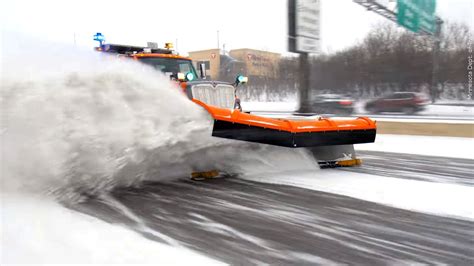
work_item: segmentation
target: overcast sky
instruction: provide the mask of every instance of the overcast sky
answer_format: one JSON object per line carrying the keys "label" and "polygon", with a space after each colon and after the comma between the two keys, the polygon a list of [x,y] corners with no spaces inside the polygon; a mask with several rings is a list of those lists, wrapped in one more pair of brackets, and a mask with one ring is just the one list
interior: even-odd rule
{"label": "overcast sky", "polygon": [[[51,0],[0,0],[0,24],[5,30],[23,32],[40,38],[74,44],[74,38],[78,46],[92,47],[97,44],[91,40],[94,32],[102,32],[106,37],[107,42],[138,45],[145,45],[147,41],[158,42],[161,47],[165,42],[178,42],[177,49],[184,54],[190,51],[217,47],[217,31],[219,31],[220,45],[226,44],[226,50],[238,48],[252,48],[284,53],[287,49],[287,0],[175,0],[171,1],[157,0],[152,1],[92,0],[71,1]],[[351,0],[322,0],[321,34],[323,51],[333,52],[351,45],[364,38],[372,25],[385,20],[383,17],[368,11]],[[437,0],[437,13],[446,20],[468,23],[472,29],[474,25],[474,0]]]}

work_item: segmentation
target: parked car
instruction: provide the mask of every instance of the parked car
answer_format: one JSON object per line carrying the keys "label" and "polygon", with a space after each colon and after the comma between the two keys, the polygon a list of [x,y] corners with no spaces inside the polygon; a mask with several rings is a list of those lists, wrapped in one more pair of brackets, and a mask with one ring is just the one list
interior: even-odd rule
{"label": "parked car", "polygon": [[391,112],[402,112],[408,114],[413,114],[420,111],[424,110],[426,106],[429,102],[427,98],[422,94],[414,92],[396,92],[389,95],[375,99],[376,100],[369,101],[365,104],[365,108],[368,112],[372,113]]}
{"label": "parked car", "polygon": [[343,95],[335,94],[318,94],[320,95],[315,95],[312,99],[311,103],[312,111],[319,114],[339,114],[348,115],[352,114],[354,110],[354,105],[353,107],[354,102],[351,98]]}

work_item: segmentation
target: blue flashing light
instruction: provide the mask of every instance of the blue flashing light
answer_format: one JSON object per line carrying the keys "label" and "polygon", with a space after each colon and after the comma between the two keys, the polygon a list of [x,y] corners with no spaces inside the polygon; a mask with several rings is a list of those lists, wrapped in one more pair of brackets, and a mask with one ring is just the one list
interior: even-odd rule
{"label": "blue flashing light", "polygon": [[105,40],[105,36],[101,33],[99,32],[97,33],[93,36],[93,40],[96,41],[98,41],[100,44],[101,47],[103,43]]}
{"label": "blue flashing light", "polygon": [[188,72],[186,75],[186,79],[189,81],[195,80],[194,79],[194,74],[192,72]]}
{"label": "blue flashing light", "polygon": [[93,36],[95,41],[103,41],[105,38],[105,36],[101,33],[97,33]]}

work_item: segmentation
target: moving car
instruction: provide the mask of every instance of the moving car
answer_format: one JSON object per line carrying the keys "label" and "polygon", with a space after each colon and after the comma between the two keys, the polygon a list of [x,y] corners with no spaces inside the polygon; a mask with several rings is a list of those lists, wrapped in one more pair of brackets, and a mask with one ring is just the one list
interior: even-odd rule
{"label": "moving car", "polygon": [[391,112],[402,112],[408,114],[413,114],[420,111],[424,110],[426,106],[429,102],[423,94],[414,92],[396,92],[389,95],[375,99],[366,103],[365,108],[368,112],[372,113]]}
{"label": "moving car", "polygon": [[354,110],[354,105],[353,107],[354,102],[351,98],[343,95],[335,94],[321,94],[313,96],[311,104],[312,111],[319,114],[337,114],[348,115],[352,114]]}

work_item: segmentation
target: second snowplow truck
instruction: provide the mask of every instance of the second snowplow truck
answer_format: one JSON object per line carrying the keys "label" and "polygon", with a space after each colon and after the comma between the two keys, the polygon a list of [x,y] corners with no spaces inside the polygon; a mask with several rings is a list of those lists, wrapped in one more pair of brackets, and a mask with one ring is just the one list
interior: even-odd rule
{"label": "second snowplow truck", "polygon": [[246,77],[238,75],[234,83],[205,80],[205,70],[203,65],[199,66],[200,70],[200,78],[198,76],[191,59],[174,53],[167,44],[165,49],[155,49],[144,47],[108,44],[107,43],[95,49],[99,51],[124,56],[151,66],[169,76],[171,80],[178,82],[188,98],[205,109],[212,117],[214,121],[212,136],[230,139],[294,148],[308,148],[322,167],[350,166],[359,165],[361,161],[356,156],[353,144],[370,143],[375,141],[376,133],[376,122],[366,117],[343,119],[333,119],[319,116],[286,118],[272,118],[241,112],[240,101],[236,96],[236,87],[248,81]]}

